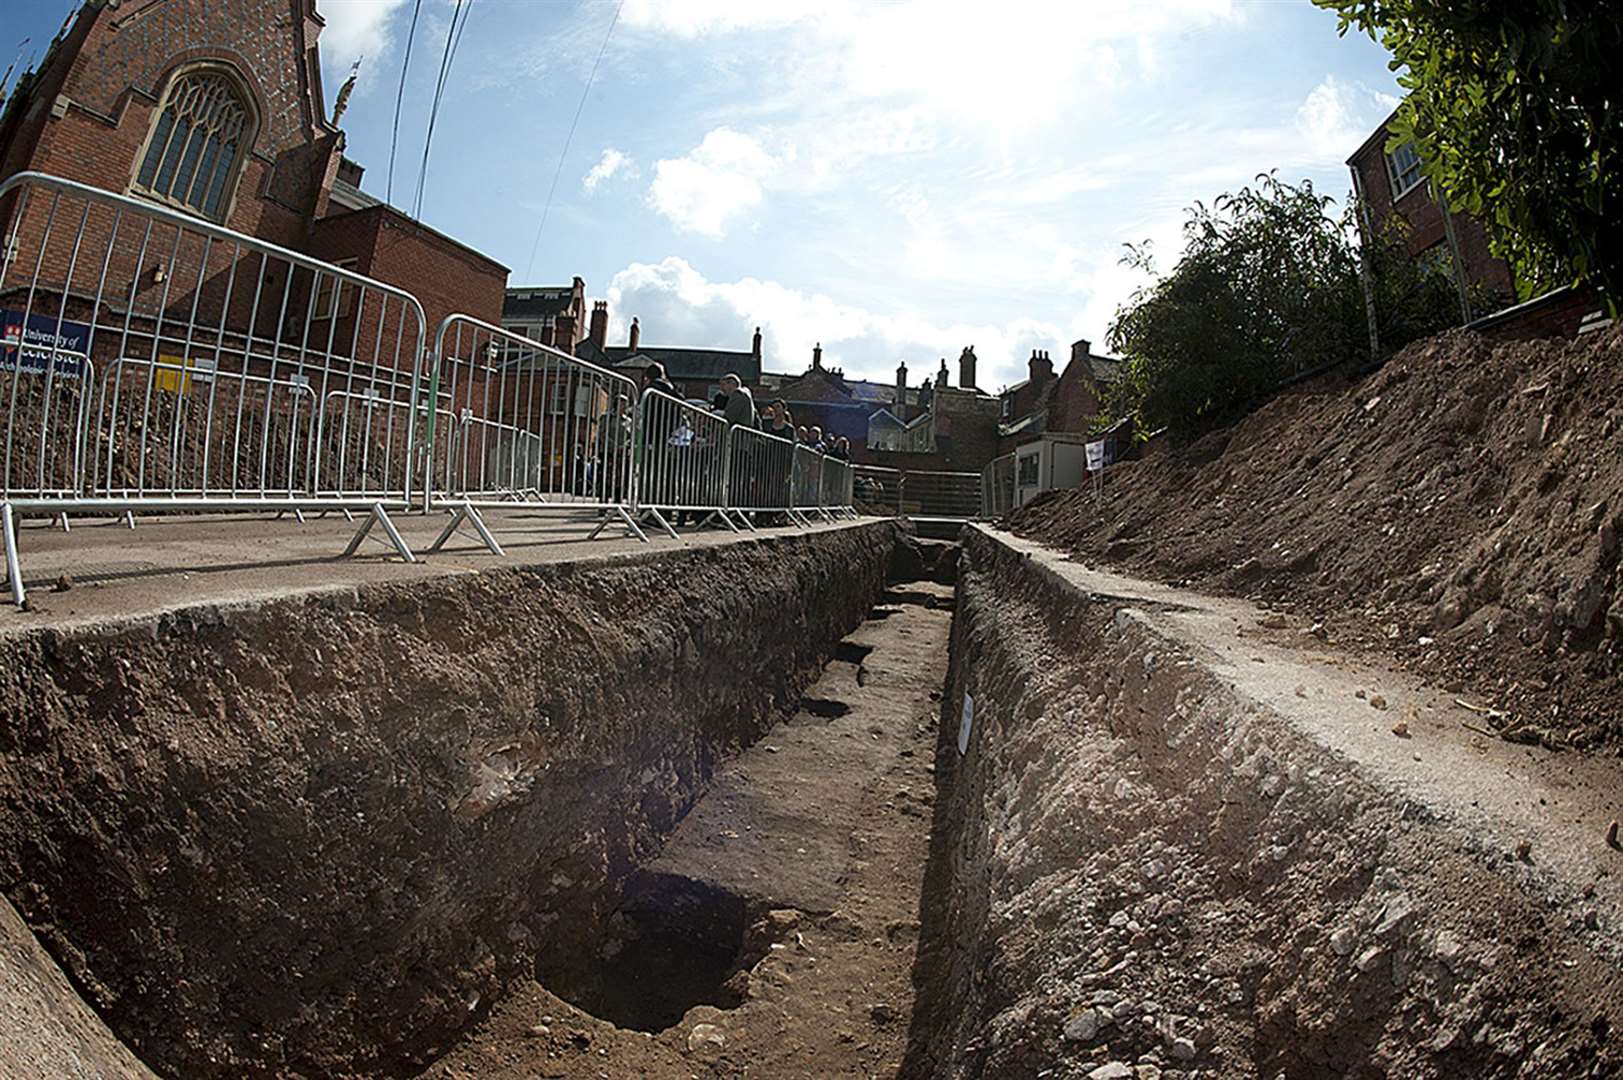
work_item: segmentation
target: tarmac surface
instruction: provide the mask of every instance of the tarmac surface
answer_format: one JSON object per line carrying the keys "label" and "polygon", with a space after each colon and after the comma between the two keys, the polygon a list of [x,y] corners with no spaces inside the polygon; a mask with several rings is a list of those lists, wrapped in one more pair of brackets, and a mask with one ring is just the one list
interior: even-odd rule
{"label": "tarmac surface", "polygon": [[[450,519],[449,514],[395,513],[390,517],[418,561],[408,564],[384,541],[383,530],[375,527],[352,558],[342,554],[365,517],[347,521],[343,514],[313,515],[238,514],[137,517],[133,530],[120,518],[73,518],[66,532],[55,521],[33,518],[18,523],[18,549],[27,596],[25,611],[11,603],[9,582],[0,592],[0,637],[47,627],[62,629],[110,618],[142,617],[197,604],[245,603],[338,587],[425,580],[451,574],[476,573],[494,566],[529,565],[592,559],[639,559],[681,547],[720,546],[806,531],[790,525],[736,533],[720,526],[682,528],[676,541],[652,524],[645,526],[647,543],[630,536],[620,521],[612,521],[595,540],[587,538],[601,522],[595,511],[538,511],[485,510],[484,519],[506,555],[497,557],[466,524],[437,553],[428,550]],[[814,525],[815,531],[844,527],[839,523]]]}

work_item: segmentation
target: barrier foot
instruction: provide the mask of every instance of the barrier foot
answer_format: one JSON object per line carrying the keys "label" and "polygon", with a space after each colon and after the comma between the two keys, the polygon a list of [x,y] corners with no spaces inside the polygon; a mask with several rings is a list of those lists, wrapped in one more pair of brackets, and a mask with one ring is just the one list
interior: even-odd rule
{"label": "barrier foot", "polygon": [[708,525],[714,520],[719,517],[722,522],[726,525],[728,529],[734,533],[740,533],[741,530],[735,525],[726,511],[718,509],[710,512],[701,524],[701,527]]}
{"label": "barrier foot", "polygon": [[646,534],[633,517],[622,507],[617,507],[616,512],[625,525],[628,535],[633,536],[641,542],[647,544],[649,540]]}
{"label": "barrier foot", "polygon": [[808,528],[809,524],[802,512],[795,508],[791,508],[786,512],[792,523],[797,527],[804,529]]}
{"label": "barrier foot", "polygon": [[397,530],[381,503],[373,505],[365,521],[354,535],[343,553],[341,557],[351,557],[367,537],[375,524],[380,524],[386,533],[387,541],[381,541],[393,547],[406,563],[415,563],[417,560]]}
{"label": "barrier foot", "polygon": [[505,553],[488,527],[478,509],[468,502],[457,507],[452,517],[428,550],[437,553],[463,523],[467,523],[473,528],[481,541],[492,553],[499,557],[505,557]]}
{"label": "barrier foot", "polygon": [[641,515],[645,520],[651,518],[672,540],[681,540],[679,535],[664,516],[655,508],[647,508],[641,511]]}
{"label": "barrier foot", "polygon": [[746,512],[742,511],[734,511],[738,516],[740,522],[744,525],[746,530],[750,532],[757,532],[759,531]]}
{"label": "barrier foot", "polygon": [[126,510],[124,516],[125,523],[130,530],[134,530],[136,526],[135,523],[135,519],[131,510]]}
{"label": "barrier foot", "polygon": [[306,524],[306,520],[302,510],[298,508],[294,508],[293,512],[296,520],[301,525]]}
{"label": "barrier foot", "polygon": [[66,533],[71,532],[68,514],[64,512],[58,515],[58,522],[63,532]]}
{"label": "barrier foot", "polygon": [[6,573],[14,604],[21,609],[27,599],[21,573],[16,537],[16,525],[12,505],[8,502],[0,502],[0,530],[4,535],[4,546]]}

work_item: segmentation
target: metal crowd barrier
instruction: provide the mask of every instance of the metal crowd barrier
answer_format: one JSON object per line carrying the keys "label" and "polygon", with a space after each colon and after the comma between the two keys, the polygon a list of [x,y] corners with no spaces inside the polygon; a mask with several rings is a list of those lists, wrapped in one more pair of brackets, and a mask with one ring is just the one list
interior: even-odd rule
{"label": "metal crowd barrier", "polygon": [[729,496],[727,509],[737,514],[746,527],[754,528],[748,515],[780,515],[802,526],[807,523],[793,505],[792,484],[796,446],[795,442],[754,429],[735,425],[729,429]]}
{"label": "metal crowd barrier", "polygon": [[857,516],[854,509],[853,474],[851,463],[842,459],[825,456],[822,463],[819,505],[831,513],[853,518]]}
{"label": "metal crowd barrier", "polygon": [[781,514],[797,524],[854,513],[860,492],[852,465],[762,432],[734,426],[708,410],[648,389],[638,397],[631,380],[466,315],[451,315],[440,324],[430,352],[421,304],[398,288],[155,204],[37,173],[21,173],[0,183],[0,421],[3,425],[0,524],[13,600],[25,600],[15,533],[17,515],[104,514],[150,513],[358,511],[367,515],[344,552],[352,555],[377,526],[402,559],[416,561],[389,515],[409,509],[452,511],[434,550],[467,523],[493,552],[502,552],[479,510],[506,505],[598,515],[594,536],[615,521],[645,541],[639,521],[652,520],[674,537],[670,514],[754,529],[751,516]]}
{"label": "metal crowd barrier", "polygon": [[821,483],[825,456],[805,445],[796,445],[793,454],[791,488],[791,505],[799,515],[808,516],[815,515],[826,520],[832,520],[831,515],[821,506],[822,490]]}
{"label": "metal crowd barrier", "polygon": [[986,517],[995,517],[1012,512],[1016,499],[1015,485],[1016,469],[1016,454],[1010,453],[994,459],[983,468],[981,476],[981,514]]}
{"label": "metal crowd barrier", "polygon": [[0,184],[0,219],[6,230],[0,256],[0,417],[5,427],[0,490],[8,575],[16,602],[24,600],[16,550],[15,515],[23,512],[69,514],[150,512],[359,510],[369,514],[345,553],[351,553],[377,524],[403,558],[413,559],[388,515],[411,504],[415,467],[432,411],[419,396],[426,325],[418,300],[397,288],[155,204],[38,173],[18,173]]}
{"label": "metal crowd barrier", "polygon": [[677,535],[667,515],[676,514],[678,524],[691,515],[705,522],[717,519],[735,532],[739,531],[727,512],[728,470],[727,423],[721,416],[650,388],[643,392],[635,422],[636,461],[632,514],[639,520],[652,520],[674,539]]}
{"label": "metal crowd barrier", "polygon": [[591,534],[594,538],[611,520],[618,520],[629,534],[647,540],[630,511],[633,473],[636,385],[631,379],[467,315],[450,315],[437,328],[429,386],[449,407],[448,423],[436,424],[434,443],[445,447],[425,478],[426,507],[445,506],[455,509],[451,520],[429,550],[438,550],[463,522],[471,525],[484,543],[499,555],[502,551],[480,513],[481,508],[521,506],[534,509],[600,513],[601,521]]}
{"label": "metal crowd barrier", "polygon": [[891,468],[867,465],[853,465],[853,503],[860,512],[878,515],[901,515],[901,471]]}

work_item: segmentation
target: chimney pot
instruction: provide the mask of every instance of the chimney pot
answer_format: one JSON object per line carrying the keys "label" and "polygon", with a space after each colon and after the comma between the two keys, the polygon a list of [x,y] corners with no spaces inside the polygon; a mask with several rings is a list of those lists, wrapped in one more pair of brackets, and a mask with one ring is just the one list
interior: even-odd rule
{"label": "chimney pot", "polygon": [[634,316],[631,321],[629,333],[629,349],[634,352],[638,348],[640,340],[640,327],[638,318]]}

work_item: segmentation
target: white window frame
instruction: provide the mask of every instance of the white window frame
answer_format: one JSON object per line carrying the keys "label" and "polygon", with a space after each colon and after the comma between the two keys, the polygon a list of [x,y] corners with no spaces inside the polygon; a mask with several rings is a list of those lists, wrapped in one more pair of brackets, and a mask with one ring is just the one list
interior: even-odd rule
{"label": "white window frame", "polygon": [[[1421,169],[1422,164],[1412,142],[1404,142],[1385,155],[1389,179],[1393,192],[1393,202],[1398,201],[1425,181]],[[1413,159],[1412,164],[1406,163],[1400,168],[1398,160],[1401,154]],[[1409,174],[1412,168],[1413,179],[1404,185],[1403,177]]]}

